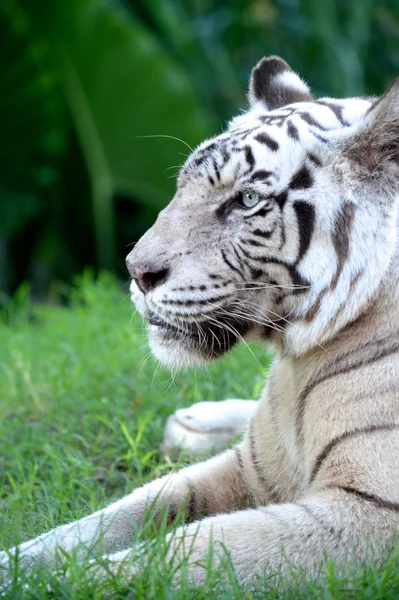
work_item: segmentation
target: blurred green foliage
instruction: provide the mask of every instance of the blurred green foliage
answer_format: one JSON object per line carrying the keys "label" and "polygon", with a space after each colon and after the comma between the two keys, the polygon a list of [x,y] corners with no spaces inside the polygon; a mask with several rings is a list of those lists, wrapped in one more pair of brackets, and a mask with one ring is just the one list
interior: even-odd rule
{"label": "blurred green foliage", "polygon": [[174,176],[192,146],[223,128],[226,120],[246,105],[245,92],[250,69],[265,54],[280,54],[309,82],[316,95],[344,96],[381,93],[399,73],[399,13],[396,0],[235,0],[43,0],[1,0],[0,15],[0,290],[13,291],[25,278],[32,282],[35,295],[46,293],[52,280],[68,280],[85,266],[106,267],[124,274],[123,260],[130,243],[135,242],[174,193]]}

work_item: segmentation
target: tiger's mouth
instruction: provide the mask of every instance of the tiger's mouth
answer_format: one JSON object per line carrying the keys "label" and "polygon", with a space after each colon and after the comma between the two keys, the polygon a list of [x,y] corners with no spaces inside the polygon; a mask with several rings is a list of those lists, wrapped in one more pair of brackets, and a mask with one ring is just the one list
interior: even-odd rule
{"label": "tiger's mouth", "polygon": [[148,320],[149,324],[159,328],[160,331],[169,332],[174,332],[174,333],[186,336],[198,336],[198,331],[196,332],[192,327],[189,329],[183,329],[177,326],[167,322],[160,317],[154,313],[149,313]]}
{"label": "tiger's mouth", "polygon": [[183,347],[189,352],[198,354],[200,358],[207,360],[218,358],[227,352],[250,331],[252,325],[249,321],[224,314],[221,316],[216,313],[208,320],[203,320],[197,324],[192,322],[176,325],[166,321],[161,317],[152,312],[147,317],[150,326],[150,342],[154,350],[159,345],[172,347],[173,343],[178,344],[181,351]]}

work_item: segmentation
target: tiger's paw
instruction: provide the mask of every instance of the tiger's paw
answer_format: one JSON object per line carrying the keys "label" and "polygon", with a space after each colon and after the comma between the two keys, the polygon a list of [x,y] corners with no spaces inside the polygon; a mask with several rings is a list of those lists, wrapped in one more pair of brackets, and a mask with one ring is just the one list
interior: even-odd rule
{"label": "tiger's paw", "polygon": [[229,399],[224,401],[214,402],[199,402],[186,409],[180,409],[168,418],[164,432],[164,437],[160,450],[165,454],[169,454],[184,450],[188,455],[196,456],[206,453],[219,451],[227,447],[232,440],[245,431],[258,402],[251,400]]}

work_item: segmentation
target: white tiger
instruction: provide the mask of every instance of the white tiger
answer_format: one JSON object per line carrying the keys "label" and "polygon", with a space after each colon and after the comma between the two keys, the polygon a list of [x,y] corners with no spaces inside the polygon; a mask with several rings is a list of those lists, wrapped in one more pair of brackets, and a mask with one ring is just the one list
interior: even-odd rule
{"label": "white tiger", "polygon": [[[399,270],[397,240],[399,185],[399,79],[380,99],[316,100],[301,79],[279,58],[262,59],[251,74],[249,111],[232,120],[226,132],[198,146],[180,173],[175,198],[128,256],[132,295],[139,312],[149,321],[149,338],[155,356],[170,366],[199,364],[226,353],[239,339],[262,338],[277,352],[266,386],[242,443],[209,460],[151,482],[112,505],[76,523],[65,525],[19,547],[21,565],[54,566],[58,547],[69,551],[80,542],[91,547],[100,537],[103,551],[109,553],[110,569],[118,569],[131,554],[134,535],[132,520],[139,525],[145,510],[152,505],[155,519],[161,506],[167,506],[171,520],[182,506],[193,523],[179,529],[169,547],[170,557],[182,553],[181,536],[190,536],[189,574],[194,585],[201,585],[204,575],[203,561],[211,541],[215,548],[224,543],[239,581],[244,584],[257,576],[299,568],[315,577],[324,554],[347,567],[372,559],[380,562],[396,546],[399,523]],[[127,561],[123,576],[134,578],[135,565]],[[220,554],[213,552],[215,564]]]}

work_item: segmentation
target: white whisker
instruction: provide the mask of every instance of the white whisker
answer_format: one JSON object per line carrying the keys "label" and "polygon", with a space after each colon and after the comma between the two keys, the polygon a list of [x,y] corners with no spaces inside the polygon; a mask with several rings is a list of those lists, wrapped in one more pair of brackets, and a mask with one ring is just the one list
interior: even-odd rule
{"label": "white whisker", "polygon": [[193,150],[189,144],[180,138],[171,135],[163,134],[154,134],[152,135],[144,135],[136,136],[136,139],[149,138],[167,138],[172,139],[178,141],[182,143],[189,148],[190,152],[193,152]]}

